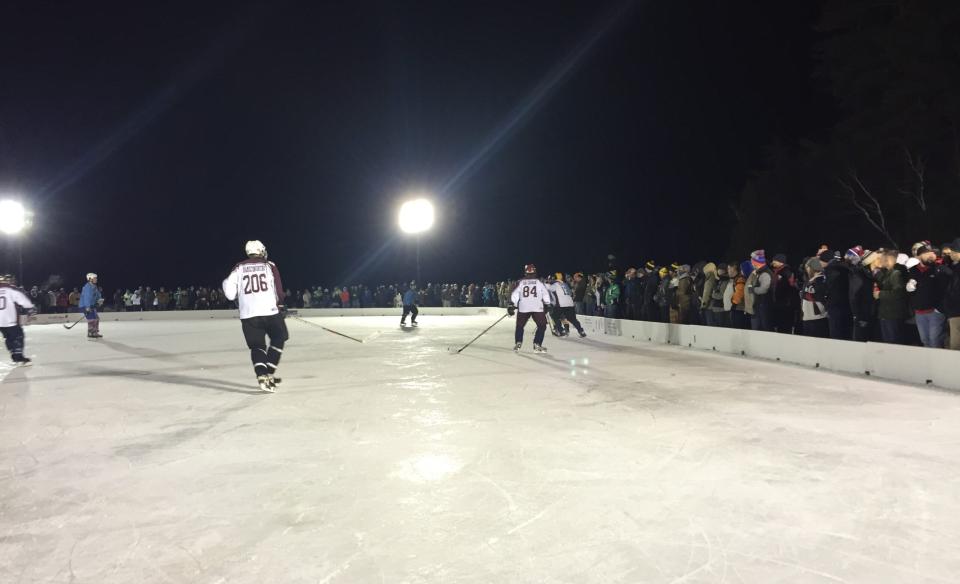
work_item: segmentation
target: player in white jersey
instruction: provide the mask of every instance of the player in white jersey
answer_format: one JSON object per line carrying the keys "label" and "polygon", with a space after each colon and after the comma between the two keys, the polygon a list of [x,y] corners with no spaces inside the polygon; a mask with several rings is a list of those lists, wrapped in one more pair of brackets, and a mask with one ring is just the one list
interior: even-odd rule
{"label": "player in white jersey", "polygon": [[[276,374],[285,341],[289,338],[283,315],[284,291],[277,266],[268,260],[265,246],[259,241],[248,241],[245,248],[248,259],[237,264],[222,284],[225,297],[238,302],[243,333],[251,354],[251,359],[260,389],[273,392],[282,379]],[[264,338],[269,337],[269,348]]]}
{"label": "player in white jersey", "polygon": [[561,336],[565,336],[569,334],[569,323],[573,324],[581,338],[587,337],[576,315],[572,294],[570,289],[564,278],[564,274],[560,272],[555,274],[555,280],[547,286],[555,301],[555,307],[552,314],[554,319],[555,328]]}
{"label": "player in white jersey", "polygon": [[524,277],[511,294],[511,302],[508,308],[508,313],[512,315],[518,312],[515,334],[515,351],[519,351],[523,344],[524,327],[531,317],[537,325],[534,341],[534,352],[543,353],[547,350],[542,346],[548,321],[543,310],[552,303],[549,292],[541,281],[537,277],[536,267],[532,264],[527,264],[524,269]]}
{"label": "player in white jersey", "polygon": [[23,355],[24,347],[24,333],[19,321],[19,308],[27,310],[29,315],[35,314],[35,307],[26,294],[14,285],[13,277],[9,275],[0,275],[0,330],[4,338],[6,346],[11,355],[12,361],[16,364],[25,366],[30,364],[31,360]]}

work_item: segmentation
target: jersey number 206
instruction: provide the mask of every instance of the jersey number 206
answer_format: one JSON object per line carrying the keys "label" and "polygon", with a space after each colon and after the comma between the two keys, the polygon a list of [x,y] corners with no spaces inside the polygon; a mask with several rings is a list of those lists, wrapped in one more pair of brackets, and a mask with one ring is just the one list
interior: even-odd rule
{"label": "jersey number 206", "polygon": [[244,284],[244,288],[243,292],[246,294],[255,293],[268,290],[268,286],[266,276],[266,274],[255,275],[244,275],[242,278]]}

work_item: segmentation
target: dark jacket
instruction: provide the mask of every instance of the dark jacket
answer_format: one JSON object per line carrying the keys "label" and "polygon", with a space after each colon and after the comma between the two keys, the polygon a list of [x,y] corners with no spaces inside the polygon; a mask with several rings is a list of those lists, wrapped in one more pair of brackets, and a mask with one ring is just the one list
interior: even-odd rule
{"label": "dark jacket", "polygon": [[909,278],[905,267],[897,263],[892,270],[881,270],[877,275],[876,280],[879,290],[879,296],[877,301],[878,318],[885,320],[905,320],[910,317],[910,312],[906,289],[906,283]]}
{"label": "dark jacket", "polygon": [[850,271],[849,290],[850,304],[851,310],[855,320],[860,321],[870,321],[874,320],[874,311],[875,305],[873,295],[873,274],[861,266],[853,266]]}
{"label": "dark jacket", "polygon": [[946,280],[945,273],[941,271],[940,266],[935,265],[929,266],[922,263],[909,269],[909,278],[916,281],[916,290],[909,294],[911,309],[915,312],[928,312],[934,310],[942,311],[944,298]]}
{"label": "dark jacket", "polygon": [[574,302],[583,303],[586,292],[587,286],[587,278],[581,278],[579,282],[574,286],[573,293],[573,298]]}
{"label": "dark jacket", "polygon": [[960,263],[949,266],[944,266],[941,268],[944,278],[944,290],[943,311],[947,318],[955,318],[960,317]]}
{"label": "dark jacket", "polygon": [[772,298],[771,298],[774,308],[783,309],[795,310],[799,303],[799,291],[796,284],[796,279],[792,270],[789,266],[785,264],[778,269],[772,269],[773,280],[771,287]]}
{"label": "dark jacket", "polygon": [[826,302],[827,309],[831,316],[851,313],[850,300],[850,267],[846,264],[838,260],[833,260],[824,269],[824,274],[826,278],[826,291],[827,295]]}

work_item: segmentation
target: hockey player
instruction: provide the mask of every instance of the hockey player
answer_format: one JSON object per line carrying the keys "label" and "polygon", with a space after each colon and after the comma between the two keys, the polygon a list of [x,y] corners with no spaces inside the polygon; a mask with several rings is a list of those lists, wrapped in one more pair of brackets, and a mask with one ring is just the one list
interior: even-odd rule
{"label": "hockey player", "polygon": [[101,294],[97,284],[98,277],[96,273],[89,273],[85,276],[87,281],[80,294],[79,307],[83,312],[88,324],[88,338],[96,339],[102,337],[99,331],[99,320],[97,309],[101,303]]}
{"label": "hockey player", "polygon": [[403,311],[400,325],[402,327],[406,326],[406,319],[408,315],[411,315],[411,323],[413,326],[417,326],[417,322],[418,310],[416,304],[418,295],[416,285],[413,281],[411,283],[407,291],[403,294],[402,299]]}
{"label": "hockey player", "polygon": [[36,314],[36,310],[33,304],[24,292],[15,286],[12,275],[0,275],[0,330],[4,338],[6,346],[10,353],[12,361],[17,365],[26,366],[31,364],[31,360],[23,355],[24,347],[24,332],[19,323],[19,308],[26,309],[30,315]]}
{"label": "hockey player", "polygon": [[[227,299],[238,301],[242,329],[246,342],[251,352],[251,359],[259,386],[263,391],[274,392],[281,379],[276,373],[285,341],[289,338],[283,315],[284,290],[278,269],[274,263],[267,260],[267,250],[261,242],[255,240],[246,242],[245,249],[248,259],[237,264],[223,282],[222,288]],[[269,348],[264,338],[269,337]]]}
{"label": "hockey player", "polygon": [[563,273],[558,272],[555,276],[555,280],[548,285],[547,287],[555,302],[555,306],[552,312],[556,328],[562,337],[569,335],[569,324],[572,323],[578,332],[581,339],[587,336],[577,318],[574,308],[574,301],[569,286],[565,280]]}
{"label": "hockey player", "polygon": [[547,325],[547,321],[544,311],[545,307],[552,305],[549,292],[544,285],[537,277],[536,267],[532,264],[527,264],[524,269],[524,277],[518,284],[511,295],[511,302],[508,308],[508,312],[511,316],[518,312],[515,335],[515,351],[519,352],[523,342],[524,328],[528,320],[532,317],[537,326],[534,341],[534,353],[545,353],[546,349],[542,346]]}

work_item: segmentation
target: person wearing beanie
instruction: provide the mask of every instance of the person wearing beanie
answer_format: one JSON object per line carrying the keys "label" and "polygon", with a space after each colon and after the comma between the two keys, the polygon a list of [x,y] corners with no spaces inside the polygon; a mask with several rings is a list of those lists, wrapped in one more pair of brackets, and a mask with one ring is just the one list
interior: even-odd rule
{"label": "person wearing beanie", "polygon": [[703,278],[697,305],[701,319],[702,324],[709,326],[716,326],[713,311],[710,309],[712,296],[718,282],[717,267],[713,262],[707,262],[702,269]]}
{"label": "person wearing beanie", "polygon": [[764,249],[754,251],[751,255],[751,261],[754,271],[748,279],[746,284],[748,292],[752,297],[753,314],[751,320],[751,326],[752,330],[773,331],[771,297],[770,291],[772,282],[772,272],[766,264]]}
{"label": "person wearing beanie", "polygon": [[826,251],[818,258],[821,263],[826,281],[826,305],[830,334],[830,338],[840,340],[850,340],[852,336],[852,328],[853,318],[850,299],[850,266],[843,261],[843,257],[839,251]]}
{"label": "person wearing beanie", "polygon": [[731,326],[737,329],[745,329],[749,328],[749,322],[746,310],[746,297],[745,293],[746,279],[740,268],[736,262],[732,262],[728,264],[728,272],[730,276],[732,292],[730,302],[732,306],[730,310]]}
{"label": "person wearing beanie", "polygon": [[823,273],[823,265],[819,258],[810,258],[805,265],[805,269],[807,276],[805,285],[801,294],[801,306],[803,335],[813,337],[824,338],[829,337],[828,310],[825,304],[827,291],[825,277]]}
{"label": "person wearing beanie", "polygon": [[871,266],[873,253],[858,245],[847,251],[844,259],[850,269],[849,280],[849,294],[852,319],[852,337],[854,341],[865,342],[872,340],[876,321],[875,300],[872,293],[874,284],[873,270]]}
{"label": "person wearing beanie", "polygon": [[906,287],[922,344],[927,347],[943,348],[946,334],[946,318],[942,311],[946,289],[947,275],[937,263],[937,254],[927,240],[913,245],[914,261],[908,261],[909,278]]}
{"label": "person wearing beanie", "polygon": [[948,348],[952,350],[960,350],[960,237],[954,241],[943,246],[944,258],[944,264],[941,268],[946,280],[943,306],[944,314],[948,321],[949,335]]}
{"label": "person wearing beanie", "polygon": [[876,262],[878,268],[873,289],[873,294],[876,304],[881,338],[884,343],[899,344],[904,343],[904,323],[910,317],[910,313],[906,289],[906,283],[909,278],[906,267],[898,262],[899,251],[895,250],[885,250]]}
{"label": "person wearing beanie", "polygon": [[623,299],[624,311],[623,318],[630,320],[639,320],[642,297],[639,278],[637,276],[638,270],[632,267],[627,269],[623,285]]}
{"label": "person wearing beanie", "polygon": [[729,266],[725,263],[721,263],[717,265],[717,283],[711,297],[709,309],[712,311],[714,320],[716,326],[727,328],[732,327],[732,321],[731,312],[733,308],[732,300],[733,292],[733,283],[729,275]]}
{"label": "person wearing beanie", "polygon": [[652,261],[646,263],[647,273],[643,280],[641,316],[642,320],[655,322],[659,320],[659,309],[656,299],[661,280],[660,273]]}
{"label": "person wearing beanie", "polygon": [[654,298],[657,305],[657,322],[667,323],[671,322],[672,312],[672,306],[674,301],[675,287],[675,273],[671,268],[665,267],[661,267],[658,273],[660,281]]}
{"label": "person wearing beanie", "polygon": [[689,265],[683,263],[677,271],[676,280],[676,297],[677,323],[682,324],[690,324],[690,313],[694,296],[693,281],[691,274],[691,269]]}
{"label": "person wearing beanie", "polygon": [[772,308],[772,325],[775,332],[790,334],[794,333],[794,325],[796,321],[796,315],[799,309],[799,292],[794,274],[787,262],[785,254],[776,254],[771,261],[772,273],[771,298]]}
{"label": "person wearing beanie", "polygon": [[587,290],[587,281],[582,272],[576,272],[573,276],[573,282],[572,286],[575,314],[582,315],[586,314],[585,309],[585,298]]}

